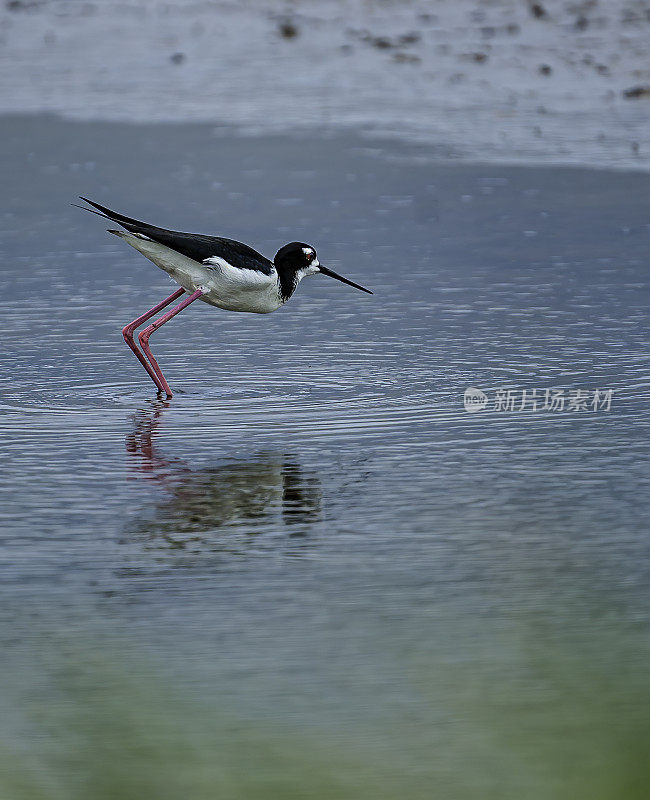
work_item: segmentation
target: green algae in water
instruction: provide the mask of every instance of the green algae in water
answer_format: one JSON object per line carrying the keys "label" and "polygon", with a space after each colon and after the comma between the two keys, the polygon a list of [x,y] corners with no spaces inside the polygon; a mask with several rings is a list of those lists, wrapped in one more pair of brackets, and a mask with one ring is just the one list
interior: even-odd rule
{"label": "green algae in water", "polygon": [[[482,651],[479,638],[474,656],[465,664],[443,665],[424,653],[404,655],[403,675],[422,698],[422,716],[418,722],[381,712],[376,725],[392,726],[393,752],[387,752],[366,722],[354,731],[333,731],[317,725],[298,725],[294,720],[252,719],[232,711],[226,699],[200,704],[157,675],[154,663],[117,661],[101,648],[66,647],[66,655],[56,654],[47,668],[51,676],[30,699],[15,697],[23,723],[17,736],[7,729],[7,717],[0,737],[0,796],[5,800],[94,800],[154,798],[232,798],[269,800],[355,798],[513,798],[568,800],[633,800],[645,798],[650,776],[647,754],[650,750],[650,679],[642,666],[639,650],[624,640],[590,640],[584,634],[570,644],[535,641],[523,634],[518,639],[504,634],[500,656]],[[445,748],[439,746],[441,709],[446,709]]]}

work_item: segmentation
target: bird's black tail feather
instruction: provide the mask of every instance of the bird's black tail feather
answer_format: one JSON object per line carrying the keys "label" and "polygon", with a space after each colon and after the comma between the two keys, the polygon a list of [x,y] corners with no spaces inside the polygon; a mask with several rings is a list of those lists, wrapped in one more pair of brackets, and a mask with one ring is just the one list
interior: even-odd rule
{"label": "bird's black tail feather", "polygon": [[113,211],[80,195],[82,200],[94,207],[97,211],[80,206],[76,206],[117,223],[128,230],[136,232],[145,231],[148,229],[155,229],[155,227],[147,223],[126,216]]}

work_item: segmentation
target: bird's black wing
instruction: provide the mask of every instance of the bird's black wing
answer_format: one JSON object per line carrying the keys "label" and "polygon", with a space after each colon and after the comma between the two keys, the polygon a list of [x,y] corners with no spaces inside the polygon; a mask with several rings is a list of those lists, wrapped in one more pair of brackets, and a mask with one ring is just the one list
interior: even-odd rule
{"label": "bird's black wing", "polygon": [[142,234],[198,262],[202,262],[213,257],[219,257],[236,267],[258,271],[268,275],[272,273],[273,263],[246,244],[227,238],[179,232],[160,228],[120,214],[83,197],[80,198],[100,211],[101,215],[120,225],[130,232]]}

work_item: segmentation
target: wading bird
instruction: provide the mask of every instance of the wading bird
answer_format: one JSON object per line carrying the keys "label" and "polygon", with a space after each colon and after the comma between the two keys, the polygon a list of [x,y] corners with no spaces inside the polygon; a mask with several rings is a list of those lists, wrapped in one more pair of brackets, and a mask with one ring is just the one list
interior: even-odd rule
{"label": "wading bird", "polygon": [[[185,233],[160,228],[117,213],[86,198],[80,198],[97,210],[79,207],[110,220],[126,230],[107,230],[120,237],[172,277],[181,288],[124,327],[123,332],[124,339],[148,373],[160,392],[171,398],[172,392],[149,346],[149,338],[155,331],[196,300],[200,299],[209,304],[226,310],[256,313],[269,313],[276,310],[290,299],[302,279],[306,276],[321,273],[367,293],[372,292],[321,265],[313,246],[298,242],[291,242],[280,249],[272,262],[247,245],[228,238]],[[140,352],[134,340],[134,333],[137,328],[186,293],[190,295],[139,333]]]}

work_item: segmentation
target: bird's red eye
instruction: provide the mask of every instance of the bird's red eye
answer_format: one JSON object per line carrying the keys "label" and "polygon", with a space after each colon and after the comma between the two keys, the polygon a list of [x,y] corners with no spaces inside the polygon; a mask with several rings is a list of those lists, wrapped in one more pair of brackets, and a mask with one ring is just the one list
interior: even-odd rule
{"label": "bird's red eye", "polygon": [[308,262],[309,263],[314,260],[315,255],[313,251],[311,251],[306,253],[306,259]]}

